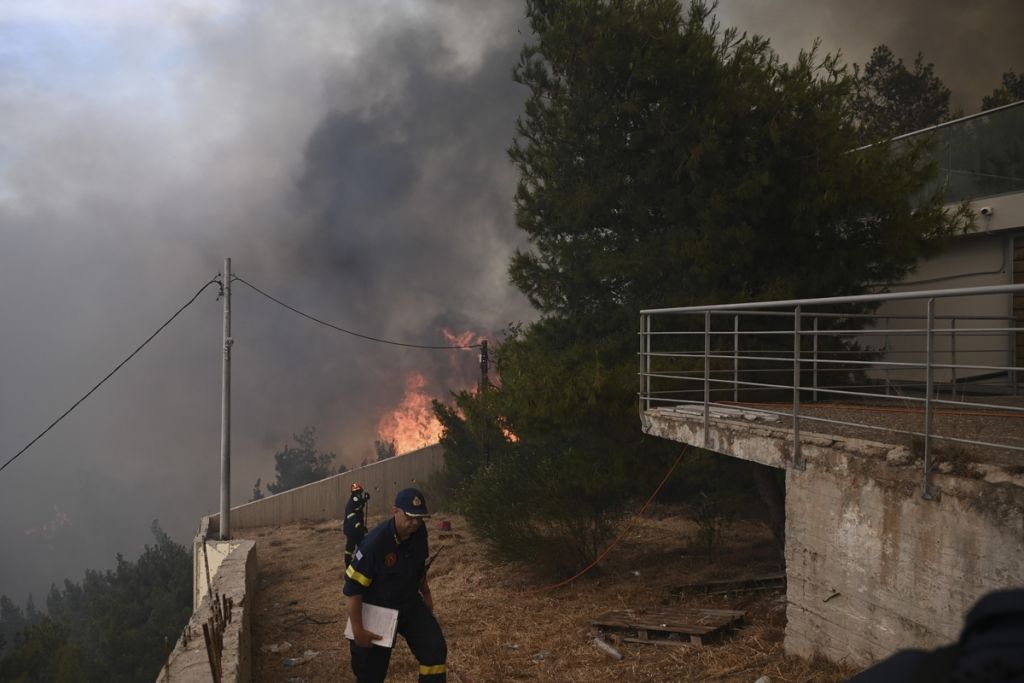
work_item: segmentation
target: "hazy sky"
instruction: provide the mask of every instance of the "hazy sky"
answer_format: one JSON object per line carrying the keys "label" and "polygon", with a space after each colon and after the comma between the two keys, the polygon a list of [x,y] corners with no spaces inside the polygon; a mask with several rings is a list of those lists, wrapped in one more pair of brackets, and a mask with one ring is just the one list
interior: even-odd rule
{"label": "hazy sky", "polygon": [[[0,16],[0,463],[7,460],[146,338],[232,257],[236,273],[310,313],[369,334],[428,344],[444,343],[443,330],[486,334],[532,314],[523,297],[507,285],[507,257],[522,240],[513,223],[511,202],[516,176],[505,155],[526,92],[509,77],[525,35],[520,2],[468,0],[176,0],[1,0]],[[112,565],[115,552],[136,558],[155,518],[179,541],[188,541],[201,515],[218,509],[221,309],[212,287],[100,390],[0,475],[0,590],[21,602],[30,590],[41,604],[49,583]],[[273,479],[273,453],[306,425],[318,427],[320,444],[351,466],[370,454],[379,419],[401,403],[410,372],[423,373],[429,396],[473,382],[475,353],[414,351],[371,344],[313,325],[236,284],[233,300],[233,500],[247,500],[255,478]],[[921,49],[968,113],[1009,68],[1024,69],[1015,30],[1022,24],[1018,0],[966,3],[721,0],[721,23],[768,35],[787,60],[820,35],[823,46],[862,63],[874,45],[885,41],[908,61]]]}

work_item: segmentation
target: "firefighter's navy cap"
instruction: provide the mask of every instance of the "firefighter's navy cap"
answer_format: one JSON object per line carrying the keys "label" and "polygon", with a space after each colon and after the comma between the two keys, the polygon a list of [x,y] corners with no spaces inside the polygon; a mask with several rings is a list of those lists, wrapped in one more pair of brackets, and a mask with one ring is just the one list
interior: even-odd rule
{"label": "firefighter's navy cap", "polygon": [[430,517],[423,494],[417,488],[407,488],[400,491],[397,495],[395,501],[395,506],[410,516],[415,517]]}

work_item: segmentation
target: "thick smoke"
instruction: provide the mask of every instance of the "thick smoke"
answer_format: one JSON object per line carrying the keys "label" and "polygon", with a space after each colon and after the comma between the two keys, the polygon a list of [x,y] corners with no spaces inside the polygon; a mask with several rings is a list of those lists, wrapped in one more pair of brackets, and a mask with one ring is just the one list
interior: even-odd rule
{"label": "thick smoke", "polygon": [[[362,0],[258,3],[185,1],[14,2],[0,6],[0,458],[6,460],[120,361],[232,257],[237,274],[311,314],[368,334],[417,343],[444,344],[443,329],[489,334],[533,313],[507,280],[508,256],[522,239],[511,217],[515,174],[505,155],[525,93],[510,77],[525,31],[520,2]],[[39,603],[50,582],[80,578],[82,569],[110,567],[115,553],[137,557],[155,517],[179,542],[187,539],[201,516],[218,508],[221,308],[212,288],[117,375],[0,476],[0,589],[20,602],[31,590]],[[273,453],[305,426],[317,426],[320,446],[351,467],[370,454],[379,418],[401,402],[409,372],[421,372],[435,397],[474,381],[475,353],[414,351],[353,339],[293,315],[237,282],[234,288],[233,501],[247,500],[255,478],[273,479]],[[873,46],[885,42],[908,62],[921,49],[953,91],[956,102],[971,112],[1007,68],[1024,69],[1013,32],[1021,14],[1015,0],[959,4],[721,0],[721,23],[768,35],[786,59],[820,35],[824,47],[863,63]]]}
{"label": "thick smoke", "polygon": [[[532,314],[524,299],[508,285],[507,258],[520,239],[511,217],[515,175],[505,154],[524,92],[510,77],[521,43],[519,6],[479,7],[475,2],[243,4],[215,16],[196,11],[98,22],[79,14],[0,16],[3,37],[28,32],[46,49],[0,53],[0,109],[5,136],[0,142],[0,297],[2,385],[0,392],[0,451],[5,461],[130,352],[232,257],[236,274],[313,315],[368,334],[417,344],[445,344],[443,331],[491,333]],[[187,540],[200,516],[218,509],[221,309],[214,286],[104,386],[1,475],[0,590],[21,602],[31,590],[39,603],[50,583],[112,564],[114,554],[138,555],[154,518],[179,541]],[[475,352],[408,350],[349,337],[298,317],[236,281],[233,290],[233,502],[246,501],[256,478],[273,479],[273,453],[307,425],[317,427],[320,448],[338,453],[338,463],[353,466],[372,454],[378,421],[401,403],[409,372],[422,372],[433,397],[470,384],[477,368]],[[60,42],[70,32],[94,62],[81,65],[81,55]],[[140,29],[155,31],[147,43],[138,37]]]}
{"label": "thick smoke", "polygon": [[1024,44],[1020,39],[1020,28],[1024,23],[1024,5],[1017,0],[988,0],[974,3],[955,0],[867,0],[861,3],[842,0],[787,0],[783,2],[766,2],[762,0],[720,0],[718,16],[723,24],[766,36],[784,59],[792,60],[801,49],[809,49],[816,38],[822,39],[821,49],[828,52],[841,51],[847,62],[865,63],[875,45],[886,44],[909,65],[920,51],[926,62],[934,63],[937,74],[952,91],[952,105],[967,114],[979,111],[982,97],[1000,85],[1001,75],[1008,70],[1024,71]]}

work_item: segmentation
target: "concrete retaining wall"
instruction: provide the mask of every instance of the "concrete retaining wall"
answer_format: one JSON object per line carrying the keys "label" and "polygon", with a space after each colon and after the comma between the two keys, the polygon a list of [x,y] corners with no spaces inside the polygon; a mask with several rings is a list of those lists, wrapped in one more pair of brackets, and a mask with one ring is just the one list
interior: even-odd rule
{"label": "concrete retaining wall", "polygon": [[[264,526],[273,526],[301,520],[316,521],[341,518],[352,482],[358,481],[371,495],[367,515],[383,514],[390,511],[396,493],[403,488],[419,484],[444,467],[443,450],[440,445],[432,445],[406,454],[329,477],[323,480],[232,508],[230,524],[233,535],[243,529]],[[211,515],[211,523],[217,525],[220,514]]]}
{"label": "concrete retaining wall", "polygon": [[994,589],[1024,585],[1024,487],[1019,483],[1001,483],[942,474],[933,478],[940,500],[931,501],[921,498],[918,473],[885,465],[852,461],[859,456],[838,452],[831,462],[809,461],[806,471],[788,470],[786,504],[788,597],[786,651],[804,656],[818,654],[864,666],[904,647],[931,648],[957,640],[967,611],[979,597]]}
{"label": "concrete retaining wall", "polygon": [[[807,469],[792,469],[792,431],[785,428],[745,423],[741,420],[711,419],[708,444],[717,452],[787,469],[786,513],[787,623],[785,646],[788,653],[809,657],[815,655],[864,666],[906,647],[930,648],[957,640],[965,615],[976,599],[991,590],[1024,585],[1024,473],[1019,468],[1009,471],[993,465],[942,463],[932,481],[940,499],[927,501],[921,497],[921,460],[903,446],[802,432],[801,448]],[[650,413],[643,417],[646,432],[699,447],[705,442],[702,418]]]}
{"label": "concrete retaining wall", "polygon": [[[212,584],[216,594],[229,597],[233,602],[230,622],[226,625],[223,635],[223,651],[221,662],[223,683],[248,683],[251,679],[251,624],[257,572],[257,560],[254,541],[238,541],[219,565]],[[175,646],[168,664],[160,673],[156,683],[209,683],[212,677],[203,631],[203,624],[209,621],[212,615],[212,607],[209,594],[205,592],[202,600]]]}

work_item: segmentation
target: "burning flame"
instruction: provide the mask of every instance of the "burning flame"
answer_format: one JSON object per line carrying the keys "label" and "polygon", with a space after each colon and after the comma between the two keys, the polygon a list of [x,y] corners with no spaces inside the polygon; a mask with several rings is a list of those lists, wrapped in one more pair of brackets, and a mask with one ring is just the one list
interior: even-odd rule
{"label": "burning flame", "polygon": [[[379,438],[384,441],[394,441],[398,455],[439,442],[443,428],[433,413],[431,399],[427,392],[427,379],[422,373],[413,371],[406,378],[405,393],[399,405],[391,411],[380,418],[377,428]],[[457,352],[461,350],[474,351],[474,348],[454,349],[450,352],[450,373],[445,382],[455,391],[478,387],[480,374],[479,364],[467,363],[465,357]],[[451,346],[467,346],[478,345],[487,338],[473,331],[456,333],[444,328],[441,333]],[[518,441],[518,437],[503,426],[502,431],[510,442]]]}
{"label": "burning flame", "polygon": [[397,408],[382,417],[378,423],[377,431],[382,440],[395,442],[397,454],[403,454],[438,442],[443,429],[432,411],[431,398],[426,392],[427,378],[420,372],[411,372],[406,378],[405,395]]}
{"label": "burning flame", "polygon": [[[442,334],[451,346],[468,346],[478,344],[486,339],[485,337],[472,331],[468,331],[461,333],[454,333],[446,328],[442,330]],[[466,350],[473,350],[471,349],[463,349]]]}

